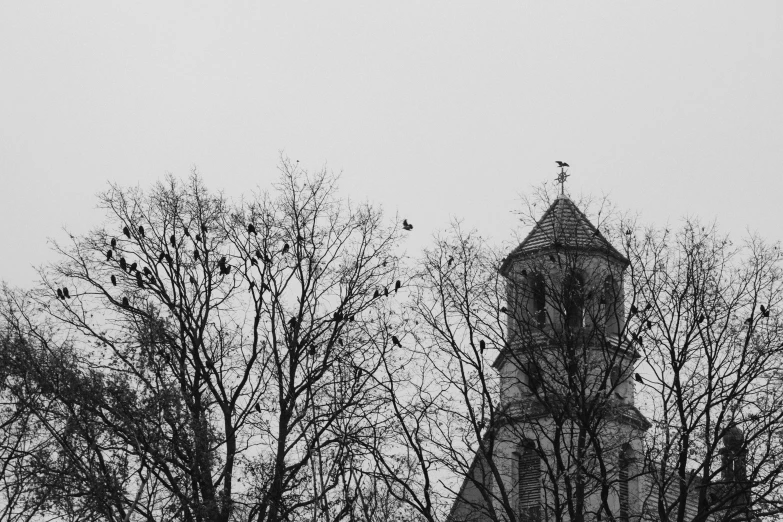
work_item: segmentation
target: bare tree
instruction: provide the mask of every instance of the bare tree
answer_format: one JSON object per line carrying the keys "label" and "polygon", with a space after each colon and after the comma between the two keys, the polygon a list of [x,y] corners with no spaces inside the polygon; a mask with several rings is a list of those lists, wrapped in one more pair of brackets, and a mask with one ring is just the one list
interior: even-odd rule
{"label": "bare tree", "polygon": [[274,191],[237,206],[206,190],[195,173],[185,185],[171,178],[149,192],[113,186],[100,199],[110,218],[107,226],[57,249],[64,261],[41,271],[42,288],[28,293],[6,291],[3,314],[8,336],[28,345],[27,356],[12,356],[12,378],[30,383],[15,398],[33,409],[44,431],[58,446],[38,475],[62,500],[45,505],[49,513],[64,514],[66,500],[98,518],[109,520],[339,520],[358,492],[343,481],[352,438],[367,427],[378,404],[373,375],[383,359],[387,344],[375,342],[387,333],[383,322],[373,317],[387,299],[376,290],[390,287],[398,277],[397,228],[386,224],[378,210],[338,199],[334,178],[324,172],[309,174],[285,159]]}

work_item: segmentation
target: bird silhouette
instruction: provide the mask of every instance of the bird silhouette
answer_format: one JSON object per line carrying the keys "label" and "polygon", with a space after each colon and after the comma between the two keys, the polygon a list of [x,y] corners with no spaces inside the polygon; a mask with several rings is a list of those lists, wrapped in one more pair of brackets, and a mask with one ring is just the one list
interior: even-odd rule
{"label": "bird silhouette", "polygon": [[145,266],[143,269],[143,271],[144,275],[149,277],[149,276],[153,274],[149,268]]}
{"label": "bird silhouette", "polygon": [[698,317],[697,321],[699,324],[703,322],[705,320],[705,316],[706,315],[702,314]]}
{"label": "bird silhouette", "polygon": [[247,229],[248,233],[252,234],[257,235],[257,233],[254,225],[251,223],[252,224],[248,224]]}
{"label": "bird silhouette", "polygon": [[196,242],[200,242],[201,240],[201,236],[200,234],[196,234],[195,239]]}
{"label": "bird silhouette", "polygon": [[399,280],[398,279],[395,283],[395,288],[394,290],[396,294],[399,289],[400,289],[401,285],[401,281]]}
{"label": "bird silhouette", "polygon": [[500,312],[504,314],[507,314],[508,312],[507,308],[504,306],[505,307],[501,307]]}
{"label": "bird silhouette", "polygon": [[262,411],[260,406],[259,403],[256,403],[254,406],[255,410],[260,414]]}
{"label": "bird silhouette", "polygon": [[403,229],[407,231],[409,231],[413,229],[413,225],[409,223],[408,223],[407,219],[404,219],[402,225],[403,223]]}
{"label": "bird silhouette", "polygon": [[170,237],[170,243],[172,247],[176,247],[176,238],[174,234],[173,233]]}
{"label": "bird silhouette", "polygon": [[69,293],[69,291],[67,287],[63,287],[62,291],[65,298],[67,299],[71,297]]}
{"label": "bird silhouette", "polygon": [[108,261],[112,259],[113,252],[111,249],[107,251],[106,256],[106,260]]}
{"label": "bird silhouette", "polygon": [[129,238],[131,237],[129,228],[126,226],[123,227],[123,232],[125,236]]}
{"label": "bird silhouette", "polygon": [[392,337],[391,337],[393,345],[402,347],[401,346],[401,344],[399,340],[396,336],[392,335]]}
{"label": "bird silhouette", "polygon": [[137,284],[139,288],[144,288],[144,285],[142,277],[140,272],[137,271],[136,274],[136,278]]}
{"label": "bird silhouette", "polygon": [[744,322],[745,324],[752,325],[753,321],[753,317],[751,314],[751,316],[747,318]]}
{"label": "bird silhouette", "polygon": [[630,309],[630,313],[631,315],[635,315],[639,312],[638,308],[634,305],[631,305]]}
{"label": "bird silhouette", "polygon": [[384,287],[383,292],[384,292],[384,296],[387,297],[388,297],[389,293],[388,288]]}
{"label": "bird silhouette", "polygon": [[333,318],[335,322],[339,322],[343,320],[344,318],[343,314],[339,311],[336,311],[333,316]]}
{"label": "bird silhouette", "polygon": [[251,257],[250,260],[251,265],[256,266],[258,265],[256,258]]}
{"label": "bird silhouette", "polygon": [[129,270],[130,271],[132,272],[137,270],[137,264],[138,263],[134,262],[130,265]]}
{"label": "bird silhouette", "polygon": [[639,373],[635,373],[635,378],[636,382],[643,383],[643,379],[642,377]]}
{"label": "bird silhouette", "polygon": [[58,299],[65,299],[65,297],[61,289],[58,288],[56,291]]}
{"label": "bird silhouette", "polygon": [[139,235],[143,238],[145,237],[145,232],[144,227],[140,225],[138,228]]}
{"label": "bird silhouette", "polygon": [[184,234],[186,237],[190,237],[190,233],[188,228],[186,227],[184,227]]}
{"label": "bird silhouette", "polygon": [[651,303],[647,303],[644,308],[645,313],[646,312],[649,311],[652,307]]}
{"label": "bird silhouette", "polygon": [[224,275],[228,275],[230,273],[231,267],[230,265],[225,265],[220,269],[220,273]]}
{"label": "bird silhouette", "polygon": [[200,258],[200,255],[198,250],[194,250],[194,258],[197,262]]}
{"label": "bird silhouette", "polygon": [[373,299],[378,298],[380,295],[379,291],[377,288],[374,292],[373,297]]}
{"label": "bird silhouette", "polygon": [[161,263],[165,257],[165,252],[161,252],[159,255],[158,259],[158,263]]}
{"label": "bird silhouette", "polygon": [[454,261],[454,257],[452,256],[450,256],[447,261],[447,266],[450,267]]}
{"label": "bird silhouette", "polygon": [[651,321],[647,319],[646,324],[648,330],[652,328],[653,325]]}
{"label": "bird silhouette", "polygon": [[625,235],[630,236],[632,233],[633,232],[629,229],[628,228],[625,232]]}
{"label": "bird silhouette", "polygon": [[288,322],[289,325],[293,328],[295,328],[297,324],[297,318],[295,317],[291,317],[291,318]]}
{"label": "bird silhouette", "polygon": [[263,257],[263,256],[260,250],[257,249],[255,252],[255,256],[259,259],[262,259]]}
{"label": "bird silhouette", "polygon": [[479,343],[480,353],[483,353],[486,347],[486,344],[484,340],[482,338]]}
{"label": "bird silhouette", "polygon": [[285,243],[281,251],[282,254],[286,254],[289,250],[290,248],[289,244]]}
{"label": "bird silhouette", "polygon": [[167,262],[169,265],[173,264],[173,260],[170,254],[166,253],[165,256],[165,258]]}
{"label": "bird silhouette", "polygon": [[111,248],[116,248],[117,241],[116,238],[112,238],[110,244],[111,244]]}
{"label": "bird silhouette", "polygon": [[760,305],[761,315],[762,317],[766,318],[770,316],[770,309],[766,308],[764,305]]}
{"label": "bird silhouette", "polygon": [[304,241],[304,237],[300,234],[297,234],[297,242],[301,243],[302,242]]}
{"label": "bird silhouette", "polygon": [[252,291],[256,286],[256,285],[255,281],[250,281],[249,286],[249,290],[247,291]]}
{"label": "bird silhouette", "polygon": [[129,305],[129,301],[127,297],[123,297],[122,299],[122,303],[123,307],[128,307]]}
{"label": "bird silhouette", "polygon": [[221,269],[226,266],[225,265],[226,261],[226,257],[224,256],[222,256],[218,262],[218,265]]}
{"label": "bird silhouette", "polygon": [[121,269],[124,271],[126,271],[127,267],[127,263],[123,256],[121,257],[119,261]]}
{"label": "bird silhouette", "polygon": [[562,161],[556,161],[557,165],[562,168],[566,167],[570,167],[571,166],[567,163]]}
{"label": "bird silhouette", "polygon": [[189,278],[189,282],[194,285],[197,285],[197,281],[193,275],[192,274]]}
{"label": "bird silhouette", "polygon": [[201,230],[204,235],[206,235],[207,231],[208,230],[206,225],[204,224],[201,225]]}
{"label": "bird silhouette", "polygon": [[114,287],[115,286],[117,285],[117,280],[115,275],[111,275],[111,281]]}

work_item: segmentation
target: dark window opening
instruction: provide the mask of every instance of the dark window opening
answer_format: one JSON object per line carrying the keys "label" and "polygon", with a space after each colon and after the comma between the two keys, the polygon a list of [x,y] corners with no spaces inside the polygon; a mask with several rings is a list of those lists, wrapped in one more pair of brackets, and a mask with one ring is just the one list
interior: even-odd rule
{"label": "dark window opening", "polygon": [[543,327],[546,322],[546,287],[543,275],[539,274],[534,274],[531,279],[531,283],[533,311],[536,323],[539,327]]}
{"label": "dark window opening", "polygon": [[572,328],[578,328],[584,326],[584,279],[580,274],[573,273],[566,278],[563,285],[564,308],[565,312],[567,325]]}

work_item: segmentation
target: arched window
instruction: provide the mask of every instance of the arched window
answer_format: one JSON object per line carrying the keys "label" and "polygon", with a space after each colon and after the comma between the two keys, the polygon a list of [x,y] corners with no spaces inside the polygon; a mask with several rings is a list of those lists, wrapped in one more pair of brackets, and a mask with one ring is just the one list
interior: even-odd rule
{"label": "arched window", "polygon": [[528,361],[526,365],[525,372],[527,379],[528,388],[530,393],[536,394],[539,388],[540,384],[540,369],[537,364],[533,361]]}
{"label": "arched window", "polygon": [[532,275],[530,282],[531,286],[532,308],[532,312],[535,318],[536,323],[539,327],[543,327],[546,323],[546,287],[545,280],[542,274],[536,273]]}
{"label": "arched window", "polygon": [[518,508],[520,520],[529,521],[536,521],[540,520],[541,491],[541,460],[534,441],[529,439],[524,439],[520,445],[518,453]]}
{"label": "arched window", "polygon": [[563,285],[563,307],[566,315],[565,320],[569,327],[576,328],[584,326],[584,279],[579,273],[571,273],[565,279]]}
{"label": "arched window", "polygon": [[629,490],[630,468],[632,460],[632,449],[629,444],[624,444],[620,452],[618,465],[619,497],[619,520],[622,522],[629,522],[630,505]]}

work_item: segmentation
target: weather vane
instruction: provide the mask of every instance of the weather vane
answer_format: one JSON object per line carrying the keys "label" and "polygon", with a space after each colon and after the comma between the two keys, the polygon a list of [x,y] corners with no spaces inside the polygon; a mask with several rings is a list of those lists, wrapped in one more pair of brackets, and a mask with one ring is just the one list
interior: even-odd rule
{"label": "weather vane", "polygon": [[564,195],[564,186],[566,179],[570,176],[566,172],[565,168],[570,166],[568,163],[560,161],[556,161],[557,165],[562,169],[555,180],[561,185],[561,195]]}

